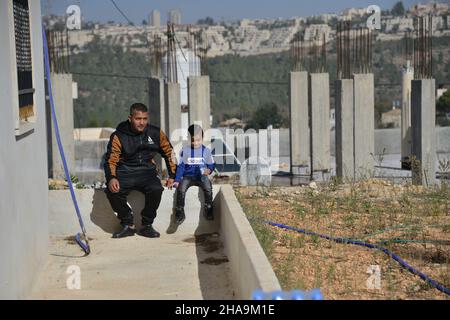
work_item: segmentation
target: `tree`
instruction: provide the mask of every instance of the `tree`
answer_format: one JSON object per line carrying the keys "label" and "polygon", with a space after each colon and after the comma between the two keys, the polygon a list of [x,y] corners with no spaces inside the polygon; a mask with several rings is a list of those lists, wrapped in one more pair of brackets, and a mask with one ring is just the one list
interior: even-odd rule
{"label": "tree", "polygon": [[402,1],[398,1],[393,7],[391,11],[391,14],[395,16],[403,16],[405,13],[405,9]]}
{"label": "tree", "polygon": [[438,58],[438,62],[439,66],[441,64],[443,64],[444,60],[443,61],[444,57],[442,50],[441,52],[439,52]]}
{"label": "tree", "polygon": [[98,120],[95,118],[91,118],[88,123],[87,127],[90,128],[95,128],[99,127]]}
{"label": "tree", "polygon": [[279,112],[278,107],[274,102],[270,102],[262,105],[253,115],[251,119],[248,124],[247,128],[256,129],[254,130],[261,129],[266,129],[269,125],[273,125],[274,128],[279,128],[283,121],[282,117]]}
{"label": "tree", "polygon": [[448,89],[439,99],[436,106],[438,112],[443,113],[449,113],[450,111],[450,89]]}
{"label": "tree", "polygon": [[148,25],[147,20],[144,19],[142,22],[142,25]]}

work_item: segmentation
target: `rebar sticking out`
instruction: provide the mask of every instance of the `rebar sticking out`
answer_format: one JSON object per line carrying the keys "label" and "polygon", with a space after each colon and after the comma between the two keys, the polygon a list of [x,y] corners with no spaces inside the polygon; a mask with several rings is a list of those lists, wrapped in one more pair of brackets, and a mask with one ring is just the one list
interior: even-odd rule
{"label": "rebar sticking out", "polygon": [[337,56],[337,79],[350,79],[353,74],[364,74],[372,72],[372,59],[373,37],[372,30],[367,28],[351,29],[351,21],[340,21],[337,26],[337,36],[336,40]]}
{"label": "rebar sticking out", "polygon": [[49,50],[50,68],[52,72],[62,74],[70,72],[70,51],[68,39],[68,31],[57,31],[53,30],[51,31],[47,31],[48,46]]}
{"label": "rebar sticking out", "polygon": [[416,17],[414,20],[414,46],[413,44],[414,50],[413,54],[414,56],[414,79],[428,79],[432,78],[433,71],[432,58],[432,16],[425,17],[421,17]]}
{"label": "rebar sticking out", "polygon": [[168,23],[167,28],[167,62],[166,66],[167,82],[170,83],[178,83],[177,64],[177,57],[176,42],[175,37],[174,24]]}

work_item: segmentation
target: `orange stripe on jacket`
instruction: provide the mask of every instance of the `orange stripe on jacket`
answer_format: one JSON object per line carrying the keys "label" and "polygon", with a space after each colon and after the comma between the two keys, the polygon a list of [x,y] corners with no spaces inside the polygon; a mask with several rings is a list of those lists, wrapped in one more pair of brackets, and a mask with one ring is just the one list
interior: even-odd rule
{"label": "orange stripe on jacket", "polygon": [[121,153],[121,143],[117,135],[114,135],[112,142],[111,149],[111,153],[108,160],[108,163],[110,170],[112,176],[116,176],[116,173],[117,165],[120,159]]}
{"label": "orange stripe on jacket", "polygon": [[164,153],[166,159],[166,163],[168,163],[170,167],[171,175],[172,176],[174,176],[176,171],[175,155],[173,151],[173,148],[170,142],[167,137],[161,129],[160,131],[160,147],[161,149]]}

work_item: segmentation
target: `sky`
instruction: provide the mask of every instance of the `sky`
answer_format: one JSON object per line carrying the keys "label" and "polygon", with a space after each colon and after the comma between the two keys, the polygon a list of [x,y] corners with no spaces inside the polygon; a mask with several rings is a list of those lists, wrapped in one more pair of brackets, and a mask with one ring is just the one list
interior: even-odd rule
{"label": "sky", "polygon": [[[170,9],[180,9],[183,24],[194,24],[198,20],[210,16],[216,21],[235,21],[245,18],[291,18],[297,16],[308,16],[326,13],[339,13],[349,7],[362,8],[377,4],[383,10],[390,9],[399,0],[333,0],[253,0],[114,0],[121,10],[136,24],[141,24],[144,19],[148,20],[149,13],[154,9],[160,11],[162,24],[166,23],[167,13]],[[49,13],[64,15],[67,7],[74,4],[80,7],[84,21],[106,22],[111,21],[125,23],[126,21],[114,7],[110,0],[41,0],[43,14]],[[404,6],[408,8],[417,3],[427,3],[429,0],[403,0]],[[449,2],[449,0],[442,0],[438,2]]]}

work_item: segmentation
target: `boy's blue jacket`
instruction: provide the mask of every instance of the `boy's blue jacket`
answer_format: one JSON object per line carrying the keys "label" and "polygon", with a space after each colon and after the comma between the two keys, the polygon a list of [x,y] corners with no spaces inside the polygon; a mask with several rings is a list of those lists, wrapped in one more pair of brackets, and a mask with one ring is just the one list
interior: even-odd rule
{"label": "boy's blue jacket", "polygon": [[212,172],[214,171],[215,165],[210,149],[203,145],[200,148],[196,149],[191,148],[191,146],[184,146],[180,153],[180,158],[179,163],[177,167],[176,173],[175,182],[180,182],[184,176],[193,176],[202,177],[201,168],[208,168]]}

